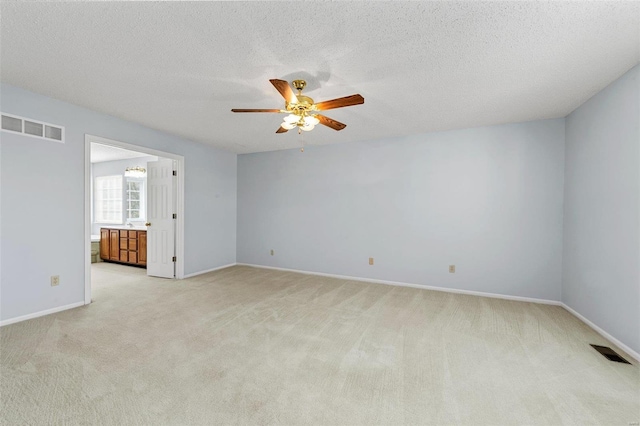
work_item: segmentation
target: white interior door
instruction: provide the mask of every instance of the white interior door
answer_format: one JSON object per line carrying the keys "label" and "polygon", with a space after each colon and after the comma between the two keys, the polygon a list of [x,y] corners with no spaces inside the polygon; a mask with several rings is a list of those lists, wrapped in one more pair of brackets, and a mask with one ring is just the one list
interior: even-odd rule
{"label": "white interior door", "polygon": [[175,248],[175,228],[173,216],[174,210],[173,160],[162,159],[147,163],[147,275],[160,277],[173,278],[175,274],[174,264]]}

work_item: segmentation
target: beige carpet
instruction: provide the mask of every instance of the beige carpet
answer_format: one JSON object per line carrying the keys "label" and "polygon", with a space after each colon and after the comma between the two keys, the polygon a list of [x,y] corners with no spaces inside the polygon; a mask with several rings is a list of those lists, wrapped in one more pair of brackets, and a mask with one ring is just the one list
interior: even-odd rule
{"label": "beige carpet", "polygon": [[93,265],[94,304],[1,328],[1,424],[147,424],[329,424],[467,424],[471,425],[576,424],[628,425],[640,421],[640,374],[636,361],[632,366],[610,362],[594,351],[587,343],[610,344],[562,308],[243,267],[234,267],[182,281],[147,278],[143,270],[105,263]]}

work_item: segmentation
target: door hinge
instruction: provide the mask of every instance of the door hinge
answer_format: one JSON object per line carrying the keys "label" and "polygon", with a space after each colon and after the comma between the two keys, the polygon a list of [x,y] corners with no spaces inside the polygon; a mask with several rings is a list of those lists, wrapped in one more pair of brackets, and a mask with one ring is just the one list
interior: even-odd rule
{"label": "door hinge", "polygon": [[173,170],[173,176],[177,176],[177,171],[175,170]]}
{"label": "door hinge", "polygon": [[174,213],[173,215],[173,219],[177,219],[177,214]]}
{"label": "door hinge", "polygon": [[172,261],[175,262],[177,261],[175,260],[177,260],[175,256],[173,258],[172,256]]}

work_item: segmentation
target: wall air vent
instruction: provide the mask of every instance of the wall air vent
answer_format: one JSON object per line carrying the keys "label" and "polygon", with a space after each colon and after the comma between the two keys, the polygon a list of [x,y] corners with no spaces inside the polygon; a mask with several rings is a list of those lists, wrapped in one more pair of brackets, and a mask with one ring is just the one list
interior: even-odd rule
{"label": "wall air vent", "polygon": [[1,113],[1,129],[8,132],[21,134],[27,136],[64,143],[64,127],[27,118],[9,114]]}
{"label": "wall air vent", "polygon": [[611,361],[629,364],[631,363],[619,355],[612,349],[610,347],[606,347],[592,344],[590,344],[593,348],[609,360]]}

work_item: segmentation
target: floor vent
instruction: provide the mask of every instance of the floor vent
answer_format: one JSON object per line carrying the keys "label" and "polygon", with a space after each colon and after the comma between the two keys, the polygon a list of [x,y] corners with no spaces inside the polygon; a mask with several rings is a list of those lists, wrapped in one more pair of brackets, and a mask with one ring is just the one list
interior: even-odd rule
{"label": "floor vent", "polygon": [[632,364],[619,355],[613,350],[611,348],[597,345],[591,344],[592,347],[606,358],[611,361],[628,364]]}
{"label": "floor vent", "polygon": [[32,137],[64,143],[64,127],[52,124],[30,119],[23,117],[1,113],[1,130],[13,133],[17,133]]}

